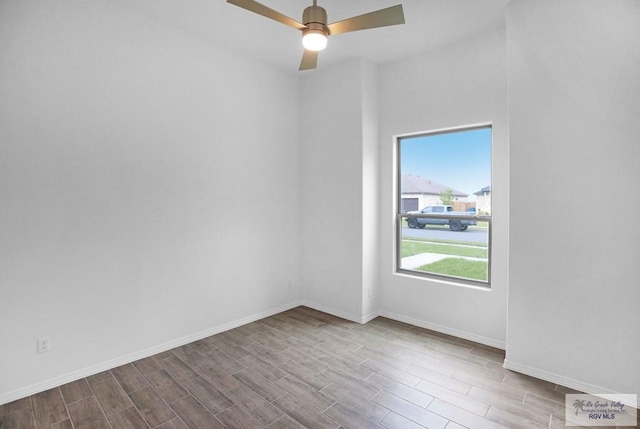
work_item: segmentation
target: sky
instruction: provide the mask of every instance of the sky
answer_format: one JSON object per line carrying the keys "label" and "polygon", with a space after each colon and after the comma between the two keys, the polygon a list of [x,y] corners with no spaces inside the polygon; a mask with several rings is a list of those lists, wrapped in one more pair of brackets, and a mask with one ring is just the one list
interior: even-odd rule
{"label": "sky", "polygon": [[475,199],[473,193],[491,184],[491,128],[485,128],[440,134],[410,137],[402,138],[400,143],[401,173],[406,174],[420,175],[470,195],[469,201]]}

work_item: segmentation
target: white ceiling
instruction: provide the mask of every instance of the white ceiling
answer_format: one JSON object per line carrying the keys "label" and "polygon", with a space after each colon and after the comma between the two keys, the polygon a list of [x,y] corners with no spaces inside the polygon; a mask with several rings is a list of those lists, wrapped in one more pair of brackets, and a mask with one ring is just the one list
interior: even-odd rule
{"label": "white ceiling", "polygon": [[[505,5],[511,0],[319,0],[319,5],[327,10],[330,23],[400,3],[404,9],[407,24],[338,35],[330,37],[327,49],[319,54],[318,68],[356,57],[363,57],[377,64],[395,60],[471,37],[478,32],[504,25]],[[223,0],[109,0],[125,8],[138,12],[168,25],[177,27],[246,55],[265,61],[285,70],[296,71],[302,55],[301,36],[299,31],[227,3]],[[300,21],[303,9],[311,4],[312,0],[260,0],[263,4]]]}

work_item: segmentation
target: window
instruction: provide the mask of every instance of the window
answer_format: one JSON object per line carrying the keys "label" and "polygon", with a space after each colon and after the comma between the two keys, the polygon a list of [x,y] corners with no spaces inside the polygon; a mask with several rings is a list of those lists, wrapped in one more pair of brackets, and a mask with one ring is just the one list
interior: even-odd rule
{"label": "window", "polygon": [[[491,169],[492,129],[490,125],[482,125],[430,132],[399,137],[397,141],[398,160],[397,175],[398,190],[397,201],[397,271],[432,278],[451,280],[455,282],[486,286],[490,286],[491,229],[492,225],[491,206]],[[412,210],[408,210],[408,201],[412,202]]]}

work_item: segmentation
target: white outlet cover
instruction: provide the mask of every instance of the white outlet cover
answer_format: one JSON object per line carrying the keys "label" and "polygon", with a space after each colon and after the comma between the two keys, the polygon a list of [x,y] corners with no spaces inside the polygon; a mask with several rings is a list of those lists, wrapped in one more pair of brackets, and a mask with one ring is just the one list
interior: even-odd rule
{"label": "white outlet cover", "polygon": [[50,337],[42,337],[38,339],[37,343],[37,347],[38,353],[44,353],[49,351],[50,349]]}

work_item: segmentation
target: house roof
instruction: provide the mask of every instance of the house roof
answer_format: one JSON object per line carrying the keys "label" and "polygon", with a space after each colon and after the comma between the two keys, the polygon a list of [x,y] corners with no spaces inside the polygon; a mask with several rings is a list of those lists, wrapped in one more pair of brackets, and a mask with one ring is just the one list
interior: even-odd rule
{"label": "house roof", "polygon": [[452,190],[455,197],[467,197],[468,194],[450,187],[434,181],[428,178],[417,175],[407,174],[402,175],[402,194],[426,194],[439,195],[448,189]]}
{"label": "house roof", "polygon": [[485,186],[480,190],[474,193],[474,195],[480,196],[484,194],[484,193],[491,192],[491,186]]}

